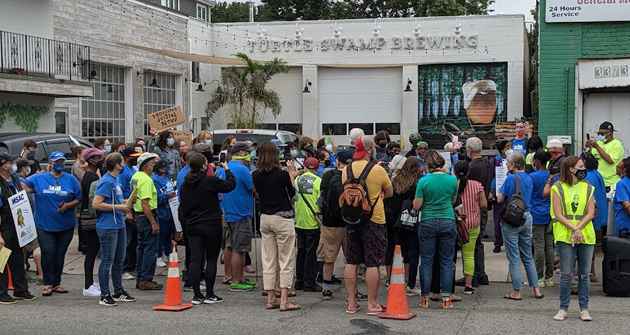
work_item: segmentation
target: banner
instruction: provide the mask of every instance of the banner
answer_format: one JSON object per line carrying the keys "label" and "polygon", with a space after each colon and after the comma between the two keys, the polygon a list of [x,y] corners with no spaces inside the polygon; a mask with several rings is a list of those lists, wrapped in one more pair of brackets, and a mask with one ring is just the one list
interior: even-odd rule
{"label": "banner", "polygon": [[626,0],[547,0],[545,10],[546,14],[546,18],[545,22],[549,23],[570,22],[601,22],[624,21],[630,21],[630,3]]}
{"label": "banner", "polygon": [[16,229],[16,231],[20,247],[23,247],[37,238],[37,234],[34,222],[33,215],[26,191],[23,190],[8,199],[10,206]]}
{"label": "banner", "polygon": [[147,117],[150,127],[156,129],[157,132],[159,132],[185,123],[185,119],[180,106],[173,107],[158,111],[147,115]]}
{"label": "banner", "polygon": [[174,197],[169,199],[169,206],[172,213],[173,218],[175,226],[177,232],[181,232],[183,231],[179,218],[178,213],[179,203],[179,199],[177,195],[177,193]]}

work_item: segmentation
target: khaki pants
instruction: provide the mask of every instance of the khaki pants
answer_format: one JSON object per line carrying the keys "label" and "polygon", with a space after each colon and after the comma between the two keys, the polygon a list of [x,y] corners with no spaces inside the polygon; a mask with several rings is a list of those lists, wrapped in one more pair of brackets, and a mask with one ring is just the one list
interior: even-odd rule
{"label": "khaki pants", "polygon": [[296,235],[294,225],[294,220],[291,218],[287,219],[276,215],[271,215],[261,214],[260,230],[262,237],[262,252],[263,280],[264,290],[274,290],[276,286],[276,273],[278,266],[280,269],[280,287],[290,289],[293,283],[294,264],[293,253]]}

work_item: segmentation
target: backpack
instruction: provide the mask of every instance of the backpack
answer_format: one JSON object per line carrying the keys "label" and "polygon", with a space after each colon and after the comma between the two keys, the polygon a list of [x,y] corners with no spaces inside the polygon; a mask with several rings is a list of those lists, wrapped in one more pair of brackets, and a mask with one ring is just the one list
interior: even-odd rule
{"label": "backpack", "polygon": [[339,201],[338,201],[343,188],[342,175],[342,171],[336,170],[331,170],[332,176],[330,180],[328,185],[327,194],[325,195],[324,210],[326,217],[330,219],[330,221],[338,223],[343,222],[343,219],[341,213],[341,209]]}
{"label": "backpack", "polygon": [[88,196],[88,201],[87,208],[83,209],[80,214],[81,226],[81,230],[92,230],[96,229],[96,222],[97,216],[92,204],[95,196],[95,191],[98,184],[98,179],[97,181],[93,181],[90,185]]}
{"label": "backpack", "polygon": [[511,226],[517,228],[524,225],[525,220],[524,215],[526,207],[526,204],[521,192],[519,179],[517,173],[513,176],[515,177],[516,193],[512,195],[509,202],[505,205],[501,211],[501,216],[502,220]]}
{"label": "backpack", "polygon": [[371,219],[378,197],[374,203],[371,204],[367,186],[365,181],[370,171],[377,163],[373,161],[369,161],[358,178],[355,177],[352,171],[352,163],[347,166],[347,178],[342,187],[342,191],[338,199],[342,219],[348,224],[355,225],[365,223]]}

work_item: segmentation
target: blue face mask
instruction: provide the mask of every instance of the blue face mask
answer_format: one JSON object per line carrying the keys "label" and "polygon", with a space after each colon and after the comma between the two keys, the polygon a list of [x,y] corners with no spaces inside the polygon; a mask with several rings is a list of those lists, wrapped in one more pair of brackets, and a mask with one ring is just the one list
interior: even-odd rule
{"label": "blue face mask", "polygon": [[111,145],[107,145],[106,147],[105,145],[105,151],[106,153],[110,153],[111,151]]}
{"label": "blue face mask", "polygon": [[256,150],[252,150],[250,154],[250,158],[252,159],[255,159],[257,156]]}
{"label": "blue face mask", "polygon": [[606,140],[606,136],[604,135],[598,135],[597,137],[598,141],[600,141],[605,142]]}
{"label": "blue face mask", "polygon": [[173,146],[175,141],[174,140],[173,138],[168,138],[167,140],[167,144],[170,148],[171,147]]}
{"label": "blue face mask", "polygon": [[167,167],[165,170],[165,174],[168,175],[170,174],[170,167]]}
{"label": "blue face mask", "polygon": [[36,159],[35,158],[35,156],[36,152],[28,152],[27,155],[27,159],[32,160]]}
{"label": "blue face mask", "polygon": [[205,142],[206,146],[210,147],[212,144],[212,140],[210,139],[209,139],[205,140]]}
{"label": "blue face mask", "polygon": [[54,164],[53,165],[53,171],[57,173],[60,173],[64,171],[64,163],[56,163]]}
{"label": "blue face mask", "polygon": [[16,164],[13,164],[12,167],[12,171],[13,173],[17,173],[17,171],[18,169]]}

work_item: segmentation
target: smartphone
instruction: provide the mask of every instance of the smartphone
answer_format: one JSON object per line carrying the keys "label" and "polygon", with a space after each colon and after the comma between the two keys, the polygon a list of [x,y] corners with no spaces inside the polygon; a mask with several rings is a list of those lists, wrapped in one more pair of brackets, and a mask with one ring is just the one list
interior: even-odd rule
{"label": "smartphone", "polygon": [[521,116],[521,122],[526,123],[527,122],[527,118],[525,116]]}
{"label": "smartphone", "polygon": [[58,209],[61,209],[65,204],[66,203],[62,201],[58,206]]}
{"label": "smartphone", "polygon": [[587,141],[590,140],[590,134],[587,133],[586,135]]}
{"label": "smartphone", "polygon": [[221,152],[219,155],[219,162],[221,163],[225,163],[226,159],[226,154],[225,152]]}

